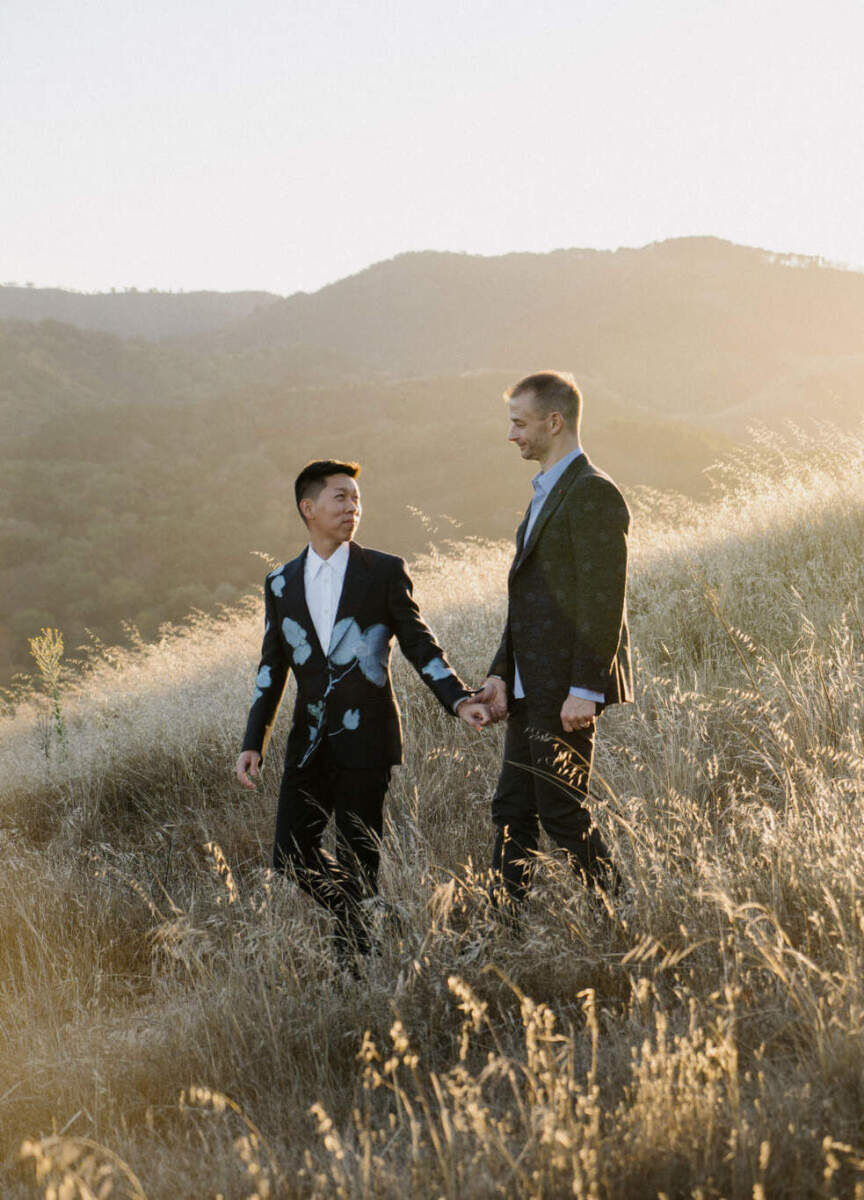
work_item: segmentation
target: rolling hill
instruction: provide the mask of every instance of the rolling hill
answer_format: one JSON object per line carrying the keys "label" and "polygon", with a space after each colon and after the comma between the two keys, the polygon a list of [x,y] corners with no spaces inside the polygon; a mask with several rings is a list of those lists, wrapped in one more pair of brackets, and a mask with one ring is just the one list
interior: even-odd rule
{"label": "rolling hill", "polygon": [[208,332],[251,313],[278,298],[267,292],[177,292],[139,291],[133,288],[105,293],[82,293],[56,288],[21,287],[7,284],[0,287],[0,320],[57,321],[82,328],[129,337],[157,338],[187,336]]}

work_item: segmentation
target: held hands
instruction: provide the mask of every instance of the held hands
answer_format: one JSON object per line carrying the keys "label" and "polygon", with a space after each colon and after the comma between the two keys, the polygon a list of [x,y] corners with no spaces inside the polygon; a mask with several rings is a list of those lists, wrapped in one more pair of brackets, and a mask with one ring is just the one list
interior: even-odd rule
{"label": "held hands", "polygon": [[239,755],[236,766],[236,774],[238,782],[245,788],[255,790],[255,781],[259,776],[262,761],[260,753],[253,750],[245,750]]}
{"label": "held hands", "polygon": [[481,688],[475,695],[475,701],[487,705],[492,722],[498,722],[507,716],[507,699],[506,686],[502,678],[490,675],[484,682]]}
{"label": "held hands", "polygon": [[567,733],[591,726],[596,714],[596,702],[568,695],[561,709],[560,717],[563,728]]}
{"label": "held hands", "polygon": [[457,715],[476,732],[480,732],[491,720],[489,709],[475,697],[467,699],[458,705]]}
{"label": "held hands", "polygon": [[[589,727],[596,717],[596,704],[592,701],[568,695],[561,708],[560,717],[564,731],[569,732]],[[475,701],[488,706],[488,711],[492,722],[500,721],[507,716],[507,697],[506,686],[503,680],[495,676],[489,676],[474,697]]]}

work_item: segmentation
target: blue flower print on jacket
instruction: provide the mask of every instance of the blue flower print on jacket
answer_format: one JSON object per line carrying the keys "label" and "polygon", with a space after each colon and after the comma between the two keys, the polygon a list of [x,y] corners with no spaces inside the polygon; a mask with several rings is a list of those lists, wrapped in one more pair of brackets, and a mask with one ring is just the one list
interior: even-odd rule
{"label": "blue flower print on jacket", "polygon": [[325,713],[325,704],[322,699],[314,703],[307,704],[307,712],[309,716],[309,729],[308,733],[309,743],[297,766],[303,767],[309,759],[319,743],[323,729]]}
{"label": "blue flower print on jacket", "polygon": [[281,567],[279,571],[272,573],[269,578],[271,590],[276,597],[281,597],[283,593],[285,585],[285,578]]}
{"label": "blue flower print on jacket", "polygon": [[268,688],[271,684],[271,673],[269,665],[263,665],[260,669],[256,678],[256,685],[252,701],[253,705],[263,694],[263,689]]}
{"label": "blue flower print on jacket", "polygon": [[365,678],[377,686],[383,687],[387,679],[387,662],[390,633],[384,624],[375,624],[362,632],[354,618],[344,618],[334,627],[329,658],[330,663],[339,666],[358,665]]}
{"label": "blue flower print on jacket", "polygon": [[439,681],[451,677],[453,674],[452,670],[447,666],[442,657],[439,656],[433,659],[422,668],[422,674],[426,676],[433,681]]}
{"label": "blue flower print on jacket", "polygon": [[323,722],[325,707],[323,700],[320,700],[314,703],[307,704],[307,709],[310,719],[310,724],[309,737],[312,742],[318,733]]}
{"label": "blue flower print on jacket", "polygon": [[311,654],[311,645],[306,632],[301,625],[289,617],[285,617],[282,623],[282,630],[286,640],[292,648],[294,661],[298,665],[305,663]]}
{"label": "blue flower print on jacket", "polygon": [[338,729],[332,730],[330,736],[334,737],[344,732],[352,732],[356,731],[360,723],[360,712],[359,708],[345,710],[342,716],[342,724]]}

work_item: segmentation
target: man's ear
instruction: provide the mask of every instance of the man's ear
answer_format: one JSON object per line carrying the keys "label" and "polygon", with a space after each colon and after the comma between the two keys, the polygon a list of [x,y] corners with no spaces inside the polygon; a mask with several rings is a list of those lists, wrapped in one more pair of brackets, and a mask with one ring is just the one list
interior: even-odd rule
{"label": "man's ear", "polygon": [[551,429],[552,433],[557,435],[564,429],[564,421],[563,416],[559,412],[553,411],[550,415]]}
{"label": "man's ear", "polygon": [[306,524],[308,525],[308,521],[314,510],[314,504],[310,498],[306,497],[300,501],[299,508],[302,516]]}

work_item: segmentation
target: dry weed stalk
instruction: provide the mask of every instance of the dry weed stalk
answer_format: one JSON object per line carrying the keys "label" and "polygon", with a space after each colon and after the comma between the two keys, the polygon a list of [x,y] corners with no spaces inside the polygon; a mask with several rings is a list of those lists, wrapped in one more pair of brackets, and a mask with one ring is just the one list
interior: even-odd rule
{"label": "dry weed stalk", "polygon": [[59,1136],[53,1136],[34,1141],[27,1141],[22,1144],[20,1155],[23,1160],[32,1160],[37,1182],[45,1187],[45,1200],[106,1200],[110,1197],[116,1200],[147,1200],[141,1182],[129,1166],[112,1150],[89,1139]]}

